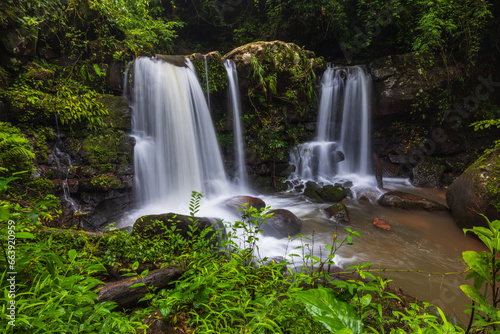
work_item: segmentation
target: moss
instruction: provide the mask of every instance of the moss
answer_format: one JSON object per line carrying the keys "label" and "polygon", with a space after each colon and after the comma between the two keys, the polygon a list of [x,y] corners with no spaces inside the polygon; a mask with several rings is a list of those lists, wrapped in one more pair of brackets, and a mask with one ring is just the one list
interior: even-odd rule
{"label": "moss", "polygon": [[317,191],[319,194],[324,201],[333,202],[338,202],[347,196],[347,191],[344,187],[340,186],[327,185]]}
{"label": "moss", "polygon": [[[225,89],[228,82],[228,78],[226,70],[222,60],[219,55],[209,55],[207,61],[207,66],[209,89],[209,93],[212,94],[219,92]],[[202,88],[204,93],[207,93],[206,84],[206,80],[205,63],[203,58],[199,57],[191,61],[194,66]]]}
{"label": "moss", "polygon": [[57,135],[52,127],[43,127],[32,132],[32,134],[35,140],[34,143],[35,153],[38,161],[43,163],[47,163],[49,149],[46,141],[51,141],[56,139]]}
{"label": "moss", "polygon": [[490,198],[492,198],[491,205],[494,206],[497,211],[500,212],[500,142],[495,148],[489,151],[483,156],[486,161],[490,161],[486,167],[489,172],[489,174],[485,181],[485,186],[489,194]]}
{"label": "moss", "polygon": [[112,163],[125,164],[130,164],[130,138],[122,131],[107,129],[103,134],[97,135],[90,135],[83,141],[82,146],[85,159],[92,164],[108,164]]}
{"label": "moss", "polygon": [[27,183],[26,185],[33,190],[40,193],[44,197],[49,194],[53,194],[54,192],[54,184],[49,179],[41,178],[37,178]]}
{"label": "moss", "polygon": [[119,188],[122,184],[123,183],[119,180],[118,180],[116,176],[112,175],[100,175],[100,176],[92,178],[90,182],[92,185],[103,190],[106,190],[115,188]]}

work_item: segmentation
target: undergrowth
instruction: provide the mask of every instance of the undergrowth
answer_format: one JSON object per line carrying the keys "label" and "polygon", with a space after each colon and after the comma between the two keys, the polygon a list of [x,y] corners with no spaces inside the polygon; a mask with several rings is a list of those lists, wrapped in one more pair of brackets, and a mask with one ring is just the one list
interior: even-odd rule
{"label": "undergrowth", "polygon": [[[319,256],[313,252],[315,238],[303,238],[300,248],[292,249],[282,258],[260,258],[258,245],[259,231],[270,215],[252,208],[242,210],[242,219],[215,233],[209,229],[198,231],[196,214],[200,206],[201,194],[194,192],[190,205],[190,228],[185,238],[176,232],[176,217],[163,225],[164,233],[152,238],[145,238],[140,234],[110,230],[96,235],[73,230],[59,230],[43,228],[40,221],[52,218],[50,210],[54,203],[41,201],[29,209],[4,200],[11,179],[0,179],[0,227],[2,235],[0,263],[2,298],[0,322],[6,333],[146,333],[148,329],[145,319],[152,316],[181,333],[478,333],[499,333],[498,286],[500,267],[497,259],[500,249],[500,221],[489,222],[490,229],[478,228],[471,229],[487,245],[489,252],[465,252],[464,257],[473,286],[465,285],[460,288],[474,301],[469,308],[471,322],[467,328],[456,325],[438,308],[426,303],[408,302],[388,288],[389,282],[367,264],[346,268],[347,276],[331,273],[339,247],[353,247],[354,238],[362,235],[349,229],[340,237],[335,233],[330,244],[324,246]],[[98,287],[111,279],[109,273],[110,267],[119,268],[122,275],[136,278],[137,282],[130,289],[141,287],[150,270],[140,268],[149,263],[158,268],[176,264],[184,273],[169,290],[147,286],[147,292],[135,309],[118,309],[114,302],[98,302]],[[486,285],[493,296],[480,292]],[[393,308],[403,301],[407,307]]]}

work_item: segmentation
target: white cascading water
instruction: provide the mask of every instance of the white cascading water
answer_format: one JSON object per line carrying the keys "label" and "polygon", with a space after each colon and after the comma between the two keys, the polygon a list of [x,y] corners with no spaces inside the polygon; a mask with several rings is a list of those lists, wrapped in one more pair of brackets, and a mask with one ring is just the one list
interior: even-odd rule
{"label": "white cascading water", "polygon": [[211,107],[210,100],[210,91],[209,87],[208,70],[208,64],[207,56],[203,56],[205,73],[206,94],[207,98],[207,104],[209,111]]}
{"label": "white cascading water", "polygon": [[133,85],[131,94],[132,98],[133,120],[132,129],[136,142],[134,154],[135,176],[135,189],[138,200],[144,205],[157,205],[158,211],[167,212],[172,211],[186,214],[192,190],[202,192],[207,196],[220,193],[229,186],[210,113],[202,90],[190,61],[186,60],[187,67],[180,67],[152,58],[141,57],[135,60],[132,71]]}
{"label": "white cascading water", "polygon": [[237,71],[235,64],[232,60],[228,59],[224,61],[224,64],[228,75],[229,89],[231,100],[231,105],[233,112],[233,125],[234,137],[236,168],[235,181],[234,184],[243,190],[248,188],[247,174],[246,167],[245,158],[243,137],[241,123],[241,107],[238,82]]}
{"label": "white cascading water", "polygon": [[371,179],[373,174],[371,169],[370,146],[371,79],[361,67],[357,66],[336,68],[329,66],[322,76],[316,140],[299,145],[291,151],[290,157],[291,163],[296,166],[296,171],[292,174],[291,179],[303,181],[311,180],[326,183],[333,183],[341,179],[350,180]]}

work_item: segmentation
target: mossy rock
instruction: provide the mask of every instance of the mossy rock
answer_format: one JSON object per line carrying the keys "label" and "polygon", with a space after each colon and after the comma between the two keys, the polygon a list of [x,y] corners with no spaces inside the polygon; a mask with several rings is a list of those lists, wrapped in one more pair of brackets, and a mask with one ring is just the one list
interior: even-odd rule
{"label": "mossy rock", "polygon": [[[147,215],[137,219],[133,227],[132,234],[137,234],[146,237],[164,236],[168,238],[175,225],[175,233],[181,236],[186,240],[190,240],[202,236],[213,245],[219,244],[221,239],[225,237],[225,228],[221,221],[215,218],[195,217],[171,213],[164,213],[166,214]],[[197,228],[191,233],[193,226]],[[204,230],[209,229],[209,231]]]}
{"label": "mossy rock", "polygon": [[204,57],[206,57],[208,77],[209,94],[214,94],[223,92],[227,86],[228,82],[228,76],[221,55],[216,50],[205,55],[197,54],[190,55],[189,57],[192,62],[204,93],[207,93],[206,82],[207,78],[205,70],[205,61]]}
{"label": "mossy rock", "polygon": [[412,184],[417,187],[436,188],[440,187],[440,181],[444,172],[447,168],[445,166],[437,163],[429,161],[426,161],[421,163],[412,169],[413,175]]}
{"label": "mossy rock", "polygon": [[318,193],[324,201],[329,202],[338,202],[340,201],[347,196],[347,189],[341,186],[326,185],[319,190]]}
{"label": "mossy rock", "polygon": [[101,175],[87,179],[83,179],[79,182],[82,189],[86,191],[99,192],[103,192],[115,189],[122,189],[131,187],[131,182],[126,182],[129,180],[123,180],[115,175],[111,174],[106,175]]}
{"label": "mossy rock", "polygon": [[320,195],[319,196],[319,192],[321,189],[317,184],[311,181],[307,181],[305,185],[304,193],[303,194],[307,197],[317,202],[322,203],[324,202]]}
{"label": "mossy rock", "polygon": [[472,228],[476,226],[488,227],[487,223],[482,214],[492,220],[500,219],[500,144],[497,144],[495,148],[488,151],[475,162],[459,177],[450,185],[446,195],[447,202],[450,207],[454,219],[459,227],[464,228]]}
{"label": "mossy rock", "polygon": [[90,164],[110,164],[114,163],[121,164],[131,164],[131,153],[132,151],[131,138],[122,131],[117,130],[107,129],[102,134],[89,136],[82,142],[83,156]]}
{"label": "mossy rock", "polygon": [[328,217],[329,218],[335,222],[335,223],[345,225],[350,225],[351,223],[347,206],[343,203],[337,203],[324,209],[323,210]]}
{"label": "mossy rock", "polygon": [[120,96],[104,95],[99,96],[99,102],[103,104],[104,108],[109,109],[109,114],[103,118],[104,123],[109,127],[116,128],[127,132],[131,130],[132,112],[128,102],[124,97]]}

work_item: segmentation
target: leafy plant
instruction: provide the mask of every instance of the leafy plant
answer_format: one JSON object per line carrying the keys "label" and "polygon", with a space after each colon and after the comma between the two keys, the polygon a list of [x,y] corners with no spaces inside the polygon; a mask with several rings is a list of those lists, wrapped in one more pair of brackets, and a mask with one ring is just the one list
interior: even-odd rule
{"label": "leafy plant", "polygon": [[0,173],[5,172],[13,172],[21,170],[28,170],[32,168],[32,161],[36,155],[32,152],[32,148],[28,140],[22,135],[20,130],[9,123],[0,122]]}
{"label": "leafy plant", "polygon": [[[487,217],[483,216],[486,220],[488,224],[488,228],[475,226],[471,229],[464,229],[464,232],[472,232],[481,240],[488,249],[489,252],[485,251],[478,252],[472,251],[463,252],[463,259],[468,266],[468,270],[467,279],[473,279],[474,283],[473,286],[467,285],[461,285],[460,287],[465,294],[473,301],[472,307],[468,310],[471,315],[471,320],[466,332],[470,332],[472,326],[490,329],[495,332],[500,330],[500,287],[497,285],[500,280],[500,260],[497,258],[500,253],[500,220],[490,221]],[[484,286],[484,293],[479,292]]]}

